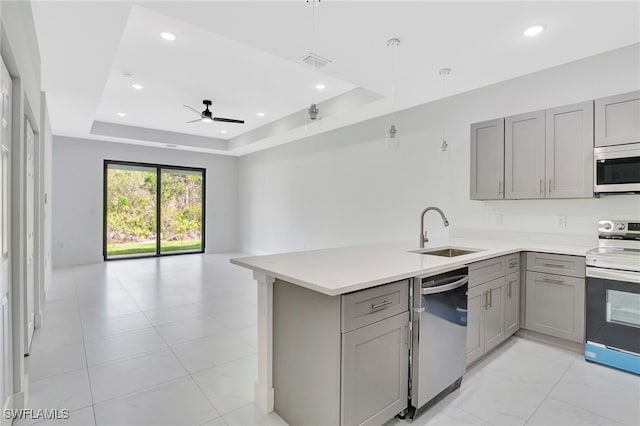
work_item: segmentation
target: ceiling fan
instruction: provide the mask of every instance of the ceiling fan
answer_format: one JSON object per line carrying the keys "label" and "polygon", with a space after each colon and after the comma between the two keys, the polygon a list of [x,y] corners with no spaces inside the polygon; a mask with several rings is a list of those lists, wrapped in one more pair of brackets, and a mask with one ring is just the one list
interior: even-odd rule
{"label": "ceiling fan", "polygon": [[187,123],[192,123],[200,121],[210,123],[215,121],[220,122],[235,123],[244,124],[244,120],[233,119],[227,118],[217,117],[213,117],[212,112],[208,109],[212,104],[212,100],[206,100],[206,99],[202,101],[205,106],[205,110],[201,112],[190,106],[184,105],[187,108],[193,111],[198,114],[200,118],[186,122]]}

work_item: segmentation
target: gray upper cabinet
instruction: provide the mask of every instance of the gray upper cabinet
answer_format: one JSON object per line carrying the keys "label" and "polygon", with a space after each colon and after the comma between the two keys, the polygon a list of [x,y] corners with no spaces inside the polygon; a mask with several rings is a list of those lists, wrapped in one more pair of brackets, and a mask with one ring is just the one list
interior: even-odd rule
{"label": "gray upper cabinet", "polygon": [[506,199],[532,199],[545,197],[545,110],[533,112],[505,118],[505,181],[504,195]]}
{"label": "gray upper cabinet", "polygon": [[470,199],[481,200],[500,199],[504,198],[503,178],[504,172],[504,119],[501,118],[471,125],[471,159],[470,182]]}
{"label": "gray upper cabinet", "polygon": [[601,147],[606,146],[640,142],[640,91],[626,93],[595,100],[595,115],[596,119],[595,126],[595,147]]}
{"label": "gray upper cabinet", "polygon": [[582,103],[546,110],[546,198],[593,198],[593,133],[594,123],[593,100]]}

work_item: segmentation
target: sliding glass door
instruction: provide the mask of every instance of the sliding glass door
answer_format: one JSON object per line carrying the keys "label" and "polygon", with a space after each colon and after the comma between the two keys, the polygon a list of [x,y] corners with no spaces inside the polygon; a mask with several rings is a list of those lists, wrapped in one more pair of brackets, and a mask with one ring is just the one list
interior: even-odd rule
{"label": "sliding glass door", "polygon": [[202,252],[203,218],[203,171],[161,168],[161,225],[160,252],[164,253],[192,251]]}
{"label": "sliding glass door", "polygon": [[106,160],[104,167],[104,240],[103,249],[105,260],[123,258],[155,256],[170,254],[199,253],[204,251],[204,224],[205,170],[183,167],[112,161]]}

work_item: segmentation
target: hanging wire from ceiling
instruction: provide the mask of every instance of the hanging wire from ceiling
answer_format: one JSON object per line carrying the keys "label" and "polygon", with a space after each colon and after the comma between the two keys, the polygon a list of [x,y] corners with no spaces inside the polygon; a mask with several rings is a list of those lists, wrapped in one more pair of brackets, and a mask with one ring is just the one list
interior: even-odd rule
{"label": "hanging wire from ceiling", "polygon": [[311,48],[310,52],[312,68],[311,97],[311,104],[307,112],[308,118],[311,120],[315,120],[318,118],[319,110],[317,107],[315,97],[315,92],[314,90],[317,79],[317,71],[315,54],[316,24],[316,16],[315,12],[316,2],[320,3],[321,0],[306,0],[306,4],[311,3],[312,15],[311,42]]}
{"label": "hanging wire from ceiling", "polygon": [[[445,115],[446,113],[444,107],[442,109],[442,141],[441,148],[442,152],[446,152],[449,146],[447,142],[446,131],[446,119]],[[439,74],[442,78],[442,98],[444,99],[446,96],[446,80],[447,76],[451,73],[451,68],[443,68],[439,70]]]}
{"label": "hanging wire from ceiling", "polygon": [[396,90],[395,83],[395,48],[400,45],[400,40],[397,38],[392,38],[386,41],[387,46],[391,48],[391,107],[392,111],[391,116],[391,124],[386,136],[387,139],[395,139],[398,130],[395,124],[395,94]]}

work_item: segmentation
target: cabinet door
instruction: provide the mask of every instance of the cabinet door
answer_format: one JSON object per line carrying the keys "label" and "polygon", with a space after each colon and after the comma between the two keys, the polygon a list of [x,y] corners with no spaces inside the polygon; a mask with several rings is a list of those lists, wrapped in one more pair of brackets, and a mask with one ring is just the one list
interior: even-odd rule
{"label": "cabinet door", "polygon": [[504,329],[505,339],[512,335],[519,329],[520,301],[520,272],[515,272],[506,276],[505,292],[504,315]]}
{"label": "cabinet door", "polygon": [[594,139],[593,130],[593,101],[546,110],[546,192],[547,198],[593,198]]}
{"label": "cabinet door", "polygon": [[467,366],[484,354],[484,335],[482,323],[482,313],[485,308],[487,294],[485,285],[481,285],[468,290],[467,333]]}
{"label": "cabinet door", "polygon": [[595,147],[601,147],[606,146],[640,142],[640,91],[632,92],[595,100]]}
{"label": "cabinet door", "polygon": [[409,313],[407,312],[355,330],[342,335],[342,388],[341,425],[383,424],[407,407],[408,389],[408,355],[409,335],[408,331]]}
{"label": "cabinet door", "polygon": [[503,277],[485,284],[488,291],[488,299],[485,310],[482,312],[484,333],[484,351],[487,352],[494,348],[504,340],[504,298],[505,278]]}
{"label": "cabinet door", "polygon": [[505,183],[504,194],[506,199],[532,199],[545,197],[545,110],[505,118]]}
{"label": "cabinet door", "polygon": [[526,272],[526,328],[535,331],[580,343],[584,343],[584,310],[585,280],[581,278],[570,277],[536,272]]}
{"label": "cabinet door", "polygon": [[498,119],[479,123],[471,124],[471,155],[470,178],[470,199],[481,200],[500,199],[504,198],[503,182],[504,170],[504,119]]}

